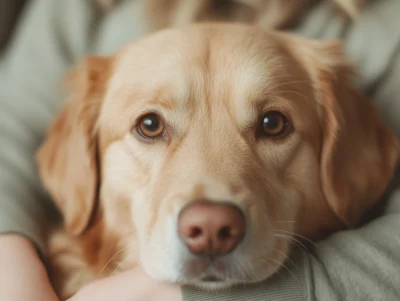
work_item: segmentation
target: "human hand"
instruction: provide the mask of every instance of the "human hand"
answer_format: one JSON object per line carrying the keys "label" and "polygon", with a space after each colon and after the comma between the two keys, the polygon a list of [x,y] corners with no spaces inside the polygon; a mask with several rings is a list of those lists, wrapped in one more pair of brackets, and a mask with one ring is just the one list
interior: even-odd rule
{"label": "human hand", "polygon": [[130,271],[124,272],[114,276],[96,281],[83,288],[74,296],[67,301],[89,301],[93,300],[100,301],[172,301],[181,301],[182,299],[179,285],[164,283],[153,280],[149,278],[142,268],[137,268]]}
{"label": "human hand", "polygon": [[50,284],[46,270],[36,251],[35,247],[29,240],[22,236],[17,234],[9,234],[0,236],[0,300],[7,300],[30,301],[34,300],[49,301],[56,301],[58,300]]}

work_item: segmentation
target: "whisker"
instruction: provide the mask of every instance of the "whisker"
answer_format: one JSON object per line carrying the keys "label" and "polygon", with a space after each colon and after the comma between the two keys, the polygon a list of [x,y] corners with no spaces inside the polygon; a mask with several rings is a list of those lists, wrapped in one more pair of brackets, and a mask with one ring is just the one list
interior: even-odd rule
{"label": "whisker", "polygon": [[244,277],[244,279],[247,275],[246,269],[244,267],[244,263],[243,265],[241,260],[237,260],[236,263],[237,268],[242,277]]}
{"label": "whisker", "polygon": [[277,231],[293,235],[305,240],[310,243],[317,248],[319,247],[314,243],[314,242],[307,238],[303,236],[293,232],[279,229],[274,229]]}
{"label": "whisker", "polygon": [[298,240],[295,238],[284,234],[280,234],[274,233],[273,235],[277,237],[281,237],[286,239],[293,243],[298,247],[303,250],[307,252],[308,251],[304,244],[303,244]]}
{"label": "whisker", "polygon": [[[251,278],[250,276],[254,274],[254,270],[253,265],[249,263],[249,259],[246,257],[245,256],[245,261],[242,261],[241,264],[241,269],[242,273],[245,278]],[[245,267],[246,265],[247,269]]]}
{"label": "whisker", "polygon": [[[110,275],[111,276],[112,276],[116,273],[119,268],[126,260],[122,260],[124,261],[119,262],[117,266],[112,272]],[[131,268],[132,269],[134,269],[138,267],[139,265],[139,263],[134,264]]]}
{"label": "whisker", "polygon": [[282,263],[281,263],[278,261],[270,257],[268,257],[268,260],[270,260],[278,264],[279,267],[282,267],[287,271],[298,281],[300,281],[298,277],[287,267]]}
{"label": "whisker", "polygon": [[110,273],[109,277],[114,275],[114,274],[117,270],[117,268],[118,270],[120,266],[123,262],[124,263],[125,260],[118,262],[116,266],[112,272]]}
{"label": "whisker", "polygon": [[279,253],[284,256],[285,260],[286,260],[294,267],[296,267],[295,263],[293,261],[289,256],[281,251],[277,250],[279,249],[274,248],[274,252],[275,251]]}
{"label": "whisker", "polygon": [[[266,268],[270,268],[271,266],[273,269],[273,265],[269,262],[265,260],[264,261],[263,259],[262,264],[266,265]],[[274,273],[278,273],[282,278],[283,276],[283,275],[281,271],[279,270],[281,269],[277,269]],[[269,260],[269,258],[266,259]]]}
{"label": "whisker", "polygon": [[101,275],[104,271],[108,265],[109,264],[110,264],[112,260],[122,252],[129,246],[133,243],[131,242],[130,242],[121,249],[113,256],[110,259],[105,265],[102,269],[99,274],[100,277]]}

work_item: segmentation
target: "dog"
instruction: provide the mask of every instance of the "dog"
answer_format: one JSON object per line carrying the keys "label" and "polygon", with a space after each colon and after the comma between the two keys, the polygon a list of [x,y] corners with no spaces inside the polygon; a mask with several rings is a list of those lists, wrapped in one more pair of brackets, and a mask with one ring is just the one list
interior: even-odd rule
{"label": "dog", "polygon": [[50,128],[47,137],[37,153],[39,172],[45,186],[63,216],[64,223],[49,239],[50,275],[58,295],[64,300],[92,280],[141,265],[149,276],[157,280],[192,285],[206,289],[220,289],[240,284],[261,282],[277,272],[293,249],[296,238],[318,241],[336,231],[360,225],[387,189],[399,159],[400,141],[380,117],[374,105],[351,85],[353,72],[338,41],[315,41],[282,32],[264,31],[251,26],[231,23],[206,23],[159,31],[126,46],[112,57],[89,57],[68,75],[69,91],[68,102]]}

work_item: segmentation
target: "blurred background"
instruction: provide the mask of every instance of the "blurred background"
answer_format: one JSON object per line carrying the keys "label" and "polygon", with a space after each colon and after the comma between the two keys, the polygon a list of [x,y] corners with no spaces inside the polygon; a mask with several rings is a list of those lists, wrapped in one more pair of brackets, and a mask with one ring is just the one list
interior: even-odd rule
{"label": "blurred background", "polygon": [[26,4],[30,0],[0,0],[0,54],[3,52],[12,33],[15,28],[16,23]]}

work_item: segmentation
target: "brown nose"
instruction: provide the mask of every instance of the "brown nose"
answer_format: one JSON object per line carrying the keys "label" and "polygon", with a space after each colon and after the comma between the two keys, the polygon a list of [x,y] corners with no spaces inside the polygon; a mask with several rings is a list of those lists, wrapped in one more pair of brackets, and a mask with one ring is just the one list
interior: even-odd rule
{"label": "brown nose", "polygon": [[179,217],[178,226],[179,235],[192,253],[198,255],[203,255],[216,256],[230,253],[238,245],[245,233],[245,222],[244,217],[240,209],[232,205],[207,202],[196,202],[183,209]]}

